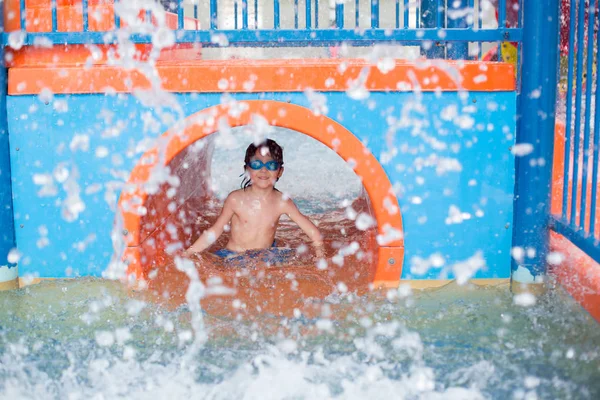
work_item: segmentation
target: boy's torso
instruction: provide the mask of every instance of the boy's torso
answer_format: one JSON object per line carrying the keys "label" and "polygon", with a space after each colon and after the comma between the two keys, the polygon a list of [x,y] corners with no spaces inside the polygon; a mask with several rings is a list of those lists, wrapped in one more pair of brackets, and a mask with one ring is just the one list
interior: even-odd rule
{"label": "boy's torso", "polygon": [[251,249],[270,248],[272,245],[282,211],[282,195],[279,191],[274,191],[263,198],[255,196],[249,191],[239,190],[235,192],[234,213],[230,223],[231,230],[229,242],[226,247],[231,250],[239,252]]}

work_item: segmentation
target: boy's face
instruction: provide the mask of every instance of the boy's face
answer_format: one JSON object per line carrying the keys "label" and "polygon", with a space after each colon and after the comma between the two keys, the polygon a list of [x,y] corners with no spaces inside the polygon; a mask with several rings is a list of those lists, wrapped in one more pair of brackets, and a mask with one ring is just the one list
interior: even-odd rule
{"label": "boy's face", "polygon": [[[260,169],[256,170],[247,165],[246,169],[251,179],[252,184],[259,188],[265,189],[274,186],[277,180],[283,174],[283,167],[280,166],[274,171],[269,170],[266,165],[262,165]],[[254,156],[250,160],[250,164],[253,161],[259,161],[266,164],[270,161],[274,161],[267,147],[262,147],[257,150]]]}

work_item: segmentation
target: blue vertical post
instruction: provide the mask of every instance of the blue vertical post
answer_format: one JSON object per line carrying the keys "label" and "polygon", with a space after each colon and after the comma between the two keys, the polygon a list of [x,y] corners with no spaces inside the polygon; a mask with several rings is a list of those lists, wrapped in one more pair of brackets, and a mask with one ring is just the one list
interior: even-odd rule
{"label": "blue vertical post", "polygon": [[242,29],[246,30],[247,28],[248,30],[248,0],[242,0]]}
{"label": "blue vertical post", "polygon": [[[27,30],[26,19],[26,1],[24,0],[20,0],[20,24],[21,30],[25,31]],[[2,13],[3,15],[3,10]]]}
{"label": "blue vertical post", "polygon": [[[430,28],[435,29],[437,24],[438,11],[437,6],[438,0],[421,0],[420,15],[420,28]],[[439,45],[439,42],[433,41],[429,48],[421,46],[421,54],[425,56],[428,59],[444,58],[444,47]]]}
{"label": "blue vertical post", "polygon": [[[120,18],[116,11],[116,10],[113,6],[114,18],[114,24],[116,29],[119,29],[121,25],[120,20]],[[114,4],[116,5],[120,0],[114,0]],[[53,17],[54,19],[54,16]]]}
{"label": "blue vertical post", "polygon": [[371,28],[375,28],[373,29],[379,28],[379,17],[380,19],[379,12],[379,0],[371,0]]}
{"label": "blue vertical post", "polygon": [[[447,23],[447,27],[450,29],[468,28],[468,12],[460,12],[468,9],[468,0],[454,0],[452,1],[448,1],[448,7],[454,12],[448,12]],[[448,44],[447,53],[447,58],[455,60],[458,59],[468,59],[468,42],[460,42],[456,41]]]}
{"label": "blue vertical post", "polygon": [[[595,207],[597,196],[598,171],[599,163],[600,141],[600,74],[596,74],[595,78],[596,82],[595,97],[594,125],[593,152],[592,158],[593,162],[592,175],[592,186],[591,199],[592,203],[590,221],[590,235],[595,236],[596,207]],[[600,50],[600,35],[598,33],[596,46]],[[566,208],[562,213],[566,216]],[[592,79],[589,75],[587,79]]]}
{"label": "blue vertical post", "polygon": [[51,19],[52,29],[51,27],[52,32],[56,32],[58,31],[57,22],[57,7],[56,0],[52,0],[51,3]]}
{"label": "blue vertical post", "polygon": [[[554,140],[556,91],[558,75],[559,0],[524,0],[523,9],[524,14],[523,37],[521,92],[518,98],[518,108],[520,115],[517,124],[517,143],[533,144],[533,153],[516,158],[516,178],[514,204],[513,246],[536,251],[533,257],[526,256],[520,261],[512,260],[511,286],[512,290],[519,290],[522,284],[529,285],[543,282],[546,271],[546,258],[548,250],[548,226],[550,211],[551,189],[551,180]],[[540,158],[546,162],[539,163]],[[529,162],[536,159],[536,163]]]}
{"label": "blue vertical post", "polygon": [[299,4],[298,6],[299,0],[294,0],[294,28],[297,29],[298,29],[299,25]]}
{"label": "blue vertical post", "polygon": [[[595,11],[595,0],[589,0],[588,12],[587,55],[586,80],[585,101],[584,132],[583,158],[582,173],[582,190],[581,188],[580,219],[579,226],[584,228],[586,220],[586,202],[588,174],[588,165],[590,149],[590,142],[591,108],[593,72],[594,50],[594,33]],[[595,199],[592,197],[592,209],[595,205]],[[583,65],[579,68],[582,70]],[[583,30],[583,26],[580,28]]]}
{"label": "blue vertical post", "polygon": [[233,9],[234,15],[234,29],[236,29],[236,31],[239,27],[238,20],[238,1],[236,0],[234,0],[234,11]]}
{"label": "blue vertical post", "polygon": [[178,29],[180,30],[184,29],[184,7],[183,0],[179,0],[178,2],[177,17],[178,24]]}
{"label": "blue vertical post", "polygon": [[[7,110],[6,106],[7,86],[7,70],[4,64],[4,47],[0,47],[0,225],[2,229],[0,232],[0,290],[5,289],[18,287],[18,277],[16,265],[9,263],[7,258],[10,250],[16,247],[15,238],[12,199],[11,179],[10,156],[9,139],[7,123]],[[3,27],[4,16],[3,15],[3,7],[0,7],[0,27]]]}
{"label": "blue vertical post", "polygon": [[274,29],[279,29],[280,27],[280,7],[279,0],[274,0]]}
{"label": "blue vertical post", "polygon": [[342,3],[336,3],[335,8],[335,19],[336,27],[342,29],[344,28],[344,4]]}
{"label": "blue vertical post", "polygon": [[254,29],[259,29],[258,22],[258,0],[254,0]]}
{"label": "blue vertical post", "polygon": [[[579,51],[577,51],[577,70],[575,94],[575,115],[574,136],[573,173],[573,180],[571,198],[571,224],[574,228],[577,223],[577,192],[580,187],[579,183],[579,158],[580,150],[581,128],[582,96],[583,72],[584,35],[585,13],[586,9],[584,0],[579,1],[577,29],[577,46]],[[583,213],[584,209],[579,212]]]}
{"label": "blue vertical post", "polygon": [[[573,100],[573,86],[574,64],[574,55],[575,51],[568,51],[568,62],[567,82],[566,113],[565,136],[565,156],[563,182],[563,198],[562,215],[566,220],[568,217],[568,198],[569,181],[571,174],[570,163],[571,143],[571,131],[573,110],[572,106]],[[576,3],[570,3],[570,10],[569,45],[569,49],[575,49],[576,23]],[[576,212],[572,208],[571,213]],[[576,184],[575,179],[572,184]]]}
{"label": "blue vertical post", "polygon": [[210,0],[210,29],[213,30],[218,29],[218,4],[217,0]]}
{"label": "blue vertical post", "polygon": [[82,9],[83,27],[83,31],[86,32],[89,30],[89,13],[88,0],[82,0]]}

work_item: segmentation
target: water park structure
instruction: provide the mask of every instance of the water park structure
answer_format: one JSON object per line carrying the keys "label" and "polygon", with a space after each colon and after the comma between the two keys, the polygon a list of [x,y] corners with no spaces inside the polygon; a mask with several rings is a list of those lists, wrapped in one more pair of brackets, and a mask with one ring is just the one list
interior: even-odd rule
{"label": "water park structure", "polygon": [[[597,240],[598,106],[593,110],[594,25],[598,15],[571,4],[566,91],[559,77],[559,0],[495,1],[497,27],[482,27],[485,1],[457,0],[446,6],[435,0],[382,2],[378,0],[328,3],[316,0],[289,7],[282,1],[216,1],[186,5],[182,1],[149,3],[145,10],[115,1],[73,0],[7,0],[4,4],[4,50],[0,184],[2,235],[0,251],[9,264],[1,268],[2,286],[18,287],[18,276],[40,278],[99,276],[111,262],[124,264],[131,280],[150,280],[176,249],[190,245],[203,227],[194,223],[211,202],[210,165],[218,132],[242,126],[274,126],[296,131],[322,143],[342,158],[361,179],[372,226],[362,229],[360,247],[367,254],[358,272],[371,287],[396,287],[403,281],[419,287],[439,285],[454,279],[485,283],[510,279],[513,290],[533,290],[547,282],[549,270],[596,319],[600,319],[600,254]],[[218,49],[236,47],[294,51],[314,47],[334,57],[209,60]],[[384,54],[373,59],[340,56],[381,44],[419,53],[418,58],[400,59]],[[557,93],[566,99],[565,122],[556,110]],[[483,61],[485,50],[496,48],[498,61]],[[575,50],[588,45],[585,67],[584,52]]]}

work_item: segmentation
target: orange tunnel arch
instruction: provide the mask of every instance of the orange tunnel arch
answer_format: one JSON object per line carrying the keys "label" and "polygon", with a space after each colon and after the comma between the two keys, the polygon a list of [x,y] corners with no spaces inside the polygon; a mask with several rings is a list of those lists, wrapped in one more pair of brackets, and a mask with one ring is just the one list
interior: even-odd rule
{"label": "orange tunnel arch", "polygon": [[366,192],[371,202],[378,229],[377,260],[373,282],[374,286],[395,287],[399,284],[403,264],[404,246],[402,218],[399,205],[388,176],[378,161],[356,136],[340,124],[328,117],[314,114],[310,109],[290,103],[268,100],[245,100],[231,105],[219,105],[207,108],[188,117],[180,124],[165,132],[158,141],[159,145],[145,153],[134,168],[119,200],[119,209],[122,215],[126,249],[123,257],[128,266],[128,275],[134,274],[138,279],[145,279],[147,271],[142,269],[140,244],[148,237],[142,228],[143,209],[149,196],[146,186],[155,167],[167,166],[176,156],[193,143],[218,131],[222,122],[233,128],[250,124],[254,115],[263,117],[270,125],[290,129],[314,138],[334,151],[353,167],[354,171],[361,179]]}

